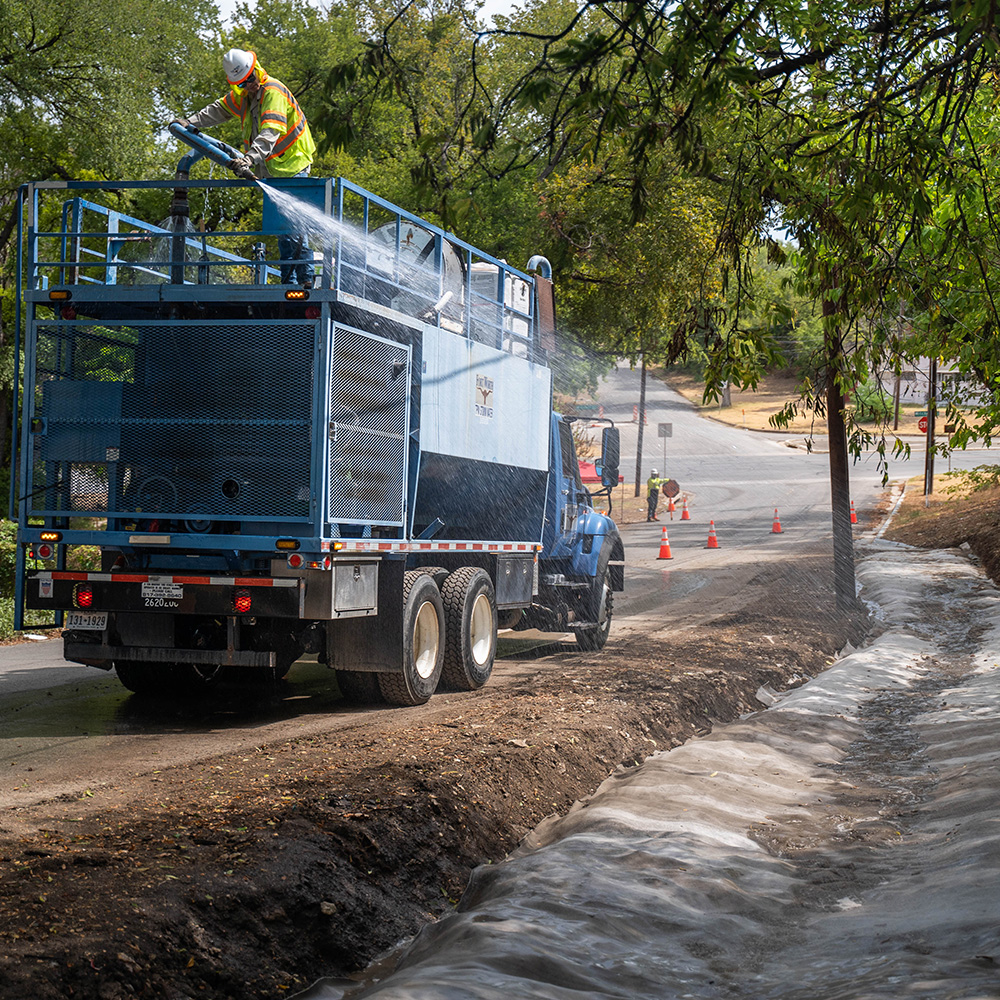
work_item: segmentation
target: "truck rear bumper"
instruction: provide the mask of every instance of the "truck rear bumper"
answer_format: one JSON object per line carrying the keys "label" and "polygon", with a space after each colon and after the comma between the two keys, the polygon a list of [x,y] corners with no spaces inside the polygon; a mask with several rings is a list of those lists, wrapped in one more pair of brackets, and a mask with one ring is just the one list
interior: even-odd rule
{"label": "truck rear bumper", "polygon": [[139,646],[109,646],[104,643],[90,643],[66,640],[64,644],[64,658],[69,661],[109,669],[115,660],[177,664],[184,663],[202,665],[206,664],[245,667],[275,668],[277,660],[275,652],[226,649],[214,650],[147,647]]}

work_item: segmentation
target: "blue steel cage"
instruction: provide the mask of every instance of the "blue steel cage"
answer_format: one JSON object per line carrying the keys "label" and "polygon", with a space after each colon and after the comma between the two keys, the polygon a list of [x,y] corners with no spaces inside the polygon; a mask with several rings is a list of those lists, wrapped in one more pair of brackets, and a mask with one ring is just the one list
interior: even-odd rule
{"label": "blue steel cage", "polygon": [[[199,567],[264,572],[280,538],[295,537],[304,553],[320,554],[338,537],[408,538],[450,507],[454,530],[488,531],[505,541],[542,532],[547,421],[534,419],[551,405],[546,348],[536,317],[535,278],[343,179],[296,178],[269,182],[184,180],[171,181],[30,183],[20,190],[18,230],[17,352],[24,346],[24,372],[16,371],[10,517],[19,521],[15,613],[21,626],[27,550],[56,528],[56,568],[65,569],[67,545],[95,544],[124,553],[155,551],[158,570],[189,568],[191,555],[201,553]],[[506,424],[492,414],[478,417],[482,455],[455,441],[450,407],[471,405],[473,378],[486,379],[505,355],[510,356]],[[495,518],[488,495],[465,496],[451,488],[457,477],[473,482],[476,462],[489,462],[495,486],[518,500]],[[429,352],[436,380],[423,394],[437,421],[427,436],[439,445],[435,456],[411,447],[420,431],[420,387]],[[297,239],[309,249],[315,274],[311,288],[283,283],[295,274],[277,249]],[[204,218],[258,220],[260,227],[205,229]],[[521,461],[526,439],[534,439],[532,462]]]}
{"label": "blue steel cage", "polygon": [[[346,180],[299,178],[265,182],[183,180],[124,183],[44,182],[22,187],[18,225],[18,348],[23,318],[26,392],[15,404],[10,514],[26,529],[79,517],[107,519],[107,531],[74,531],[77,541],[115,543],[111,536],[168,519],[186,533],[189,548],[212,548],[207,526],[223,523],[242,535],[243,546],[270,549],[274,535],[292,533],[317,540],[335,533],[328,522],[406,529],[407,439],[411,417],[404,397],[373,385],[372,426],[340,420],[334,411],[349,389],[333,367],[336,352],[382,358],[394,371],[411,366],[411,351],[330,319],[339,306],[400,315],[535,363],[546,359],[535,333],[533,278]],[[279,236],[300,236],[313,252],[317,279],[310,290],[280,284],[282,267],[291,263],[274,256]],[[261,228],[204,230],[189,220],[200,199],[201,215],[227,208],[242,218],[260,217]],[[155,199],[159,191],[174,193],[165,220],[146,222],[130,206]],[[348,462],[363,441],[376,456]],[[283,311],[290,295],[299,307],[294,315]],[[394,414],[391,433],[383,426],[387,407]],[[366,483],[377,499],[358,500]]]}

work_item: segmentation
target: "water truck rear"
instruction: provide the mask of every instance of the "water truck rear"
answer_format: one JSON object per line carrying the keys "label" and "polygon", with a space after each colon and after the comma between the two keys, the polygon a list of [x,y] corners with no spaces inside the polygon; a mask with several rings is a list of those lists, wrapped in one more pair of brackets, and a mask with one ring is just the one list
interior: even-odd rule
{"label": "water truck rear", "polygon": [[[17,518],[16,628],[26,608],[48,611],[63,633],[65,659],[110,671],[135,693],[195,696],[213,684],[273,681],[309,652],[333,670],[342,693],[349,698],[419,705],[442,684],[467,691],[485,684],[493,667],[499,627],[571,631],[586,650],[602,648],[611,626],[614,593],[623,589],[624,552],[617,528],[581,483],[570,416],[553,413],[550,357],[556,349],[553,290],[544,258],[520,271],[343,179],[299,178],[269,182],[190,180],[187,162],[174,181],[28,184],[21,191],[18,327],[24,329],[23,385],[14,440],[11,516]],[[315,252],[314,286],[282,285],[277,237],[302,237]],[[618,481],[618,431],[605,427],[600,465],[606,489]],[[161,190],[173,199],[168,217],[154,225],[121,206],[155,203]],[[261,218],[260,229],[204,229],[223,204],[231,218]]]}

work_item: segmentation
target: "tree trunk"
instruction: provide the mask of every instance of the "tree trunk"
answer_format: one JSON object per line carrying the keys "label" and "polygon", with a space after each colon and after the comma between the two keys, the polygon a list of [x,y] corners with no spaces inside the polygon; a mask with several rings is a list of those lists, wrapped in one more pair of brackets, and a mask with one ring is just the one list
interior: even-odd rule
{"label": "tree trunk", "polygon": [[[838,328],[826,331],[828,372],[827,393],[827,410],[831,488],[835,591],[837,608],[843,610],[854,608],[857,602],[852,528],[850,513],[850,494],[847,438],[844,417],[844,397],[837,378],[842,357],[842,347]],[[823,299],[823,317],[834,316],[839,306],[828,299]]]}

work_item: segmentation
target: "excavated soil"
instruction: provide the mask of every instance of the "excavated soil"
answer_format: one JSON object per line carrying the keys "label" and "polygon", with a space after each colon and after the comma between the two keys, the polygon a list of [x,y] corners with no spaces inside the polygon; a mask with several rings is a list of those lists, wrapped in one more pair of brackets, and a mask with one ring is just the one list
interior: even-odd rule
{"label": "excavated soil", "polygon": [[[458,902],[474,866],[500,861],[543,816],[565,810],[612,772],[758,708],[769,699],[766,690],[791,687],[820,671],[846,642],[859,643],[868,624],[861,614],[829,615],[832,570],[825,556],[765,568],[749,591],[767,596],[701,626],[639,638],[613,638],[601,654],[549,646],[528,662],[499,662],[494,678],[482,691],[450,700],[435,698],[425,720],[411,710],[360,715],[358,726],[135,778],[113,809],[88,808],[86,798],[39,808],[17,834],[0,827],[0,997],[20,998],[272,998],[291,994],[321,976],[348,976]],[[1000,571],[1000,489],[956,501],[938,497],[929,509],[913,490],[897,511],[886,537],[926,547],[969,546],[995,579]],[[889,501],[870,515],[875,523],[889,510]]]}
{"label": "excavated soil", "polygon": [[568,647],[550,647],[528,662],[500,663],[490,684],[473,695],[432,700],[426,721],[412,711],[374,713],[356,727],[139,777],[115,809],[89,810],[85,800],[37,809],[31,832],[0,832],[0,996],[7,998],[275,998],[299,990],[320,976],[348,976],[458,902],[474,866],[499,861],[546,815],[564,811],[612,772],[762,706],[768,689],[792,687],[821,670],[847,641],[859,642],[868,624],[860,613],[837,618],[816,615],[816,607],[829,607],[832,579],[826,556],[781,569],[766,567],[766,599],[699,627],[637,639],[612,639],[602,653],[584,654]]}

